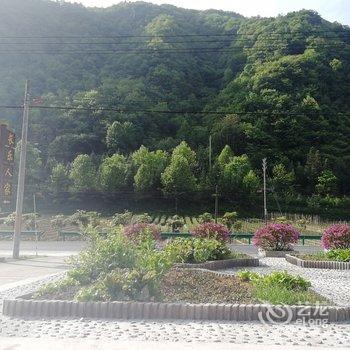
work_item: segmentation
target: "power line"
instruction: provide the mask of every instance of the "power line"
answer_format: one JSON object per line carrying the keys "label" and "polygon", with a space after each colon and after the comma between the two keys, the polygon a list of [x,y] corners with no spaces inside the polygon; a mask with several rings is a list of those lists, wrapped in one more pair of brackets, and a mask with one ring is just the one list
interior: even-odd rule
{"label": "power line", "polygon": [[[105,50],[78,50],[74,49],[70,50],[35,50],[31,49],[25,50],[21,49],[0,51],[0,55],[26,55],[30,54],[41,55],[51,55],[49,54],[57,55],[80,54],[91,54],[95,55],[104,54],[113,54],[117,55],[122,54],[151,54],[167,52],[168,53],[234,53],[238,49],[233,49],[221,47],[213,47],[209,48],[187,48],[182,49],[176,48],[166,49],[168,48],[154,49],[150,48],[146,49],[131,49],[115,50],[111,49]],[[312,49],[333,48],[350,45],[350,43],[338,42],[340,43],[333,43],[313,45],[306,45],[305,49]],[[246,47],[245,49],[265,49],[288,48],[289,44],[287,42],[274,45],[254,45],[250,47]]]}
{"label": "power line", "polygon": [[267,34],[270,35],[293,35],[304,34],[308,35],[326,33],[339,34],[343,34],[350,35],[350,30],[347,28],[342,28],[340,29],[320,29],[300,31],[287,31],[287,30],[278,32],[274,30],[274,31],[265,30],[261,32],[247,32],[221,33],[213,34],[215,33],[197,34],[179,34],[157,35],[144,35],[126,34],[104,35],[54,35],[50,36],[34,35],[10,36],[0,36],[0,39],[75,39],[79,38],[92,39],[107,39],[118,38],[167,38],[190,37],[216,37],[239,36],[251,36]]}
{"label": "power line", "polygon": [[[162,110],[140,109],[119,108],[99,107],[91,107],[87,108],[83,107],[61,106],[52,106],[34,105],[29,107],[32,109],[45,110],[77,111],[92,112],[104,112],[135,113],[148,113],[152,114],[156,113],[165,114],[196,114],[219,115],[231,114],[242,115],[286,115],[291,116],[314,115],[319,115],[323,112],[308,112],[304,113],[298,112],[274,111],[233,111],[235,110],[227,111],[222,111],[180,110],[172,110],[168,111]],[[23,106],[13,105],[0,105],[0,108],[7,109],[23,109]],[[335,114],[339,115],[348,116],[349,113],[338,112]]]}
{"label": "power line", "polygon": [[[0,45],[120,45],[143,44],[154,44],[152,43],[161,44],[174,44],[191,43],[189,44],[198,43],[233,43],[234,38],[228,40],[224,37],[223,39],[205,40],[191,40],[163,41],[165,40],[155,42],[150,39],[146,41],[139,41],[117,42],[99,42],[93,41],[76,42],[78,41],[70,42],[64,41],[48,42],[44,41],[30,42],[0,42]],[[338,35],[334,35],[334,32],[332,35],[314,38],[310,38],[312,39],[343,39]],[[263,40],[274,41],[278,41],[282,38],[276,38],[272,36],[267,37]],[[300,39],[297,34],[293,36],[297,39]],[[343,33],[350,37],[350,30],[349,33]],[[302,37],[302,39],[310,39],[309,37]],[[245,40],[244,38],[240,38],[237,40]],[[158,37],[154,37],[154,39],[159,39]]]}

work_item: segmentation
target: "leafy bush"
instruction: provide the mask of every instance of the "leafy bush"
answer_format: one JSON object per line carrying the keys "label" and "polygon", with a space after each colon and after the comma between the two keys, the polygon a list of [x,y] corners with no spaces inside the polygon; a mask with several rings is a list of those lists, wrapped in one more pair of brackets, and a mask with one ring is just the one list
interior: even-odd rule
{"label": "leafy bush", "polygon": [[209,238],[195,238],[189,239],[181,238],[177,238],[168,243],[164,249],[164,251],[171,260],[178,263],[199,263],[207,261],[211,261],[227,259],[231,257],[231,251],[224,242],[215,239]]}
{"label": "leafy bush", "polygon": [[253,238],[253,244],[258,247],[266,250],[279,251],[284,251],[292,249],[291,245],[297,242],[300,234],[294,227],[289,224],[273,223],[274,224],[269,224],[257,230]]}
{"label": "leafy bush", "polygon": [[289,290],[300,291],[306,291],[311,285],[311,283],[300,276],[296,276],[292,275],[285,271],[275,271],[269,274],[265,275],[261,275],[247,270],[237,272],[237,277],[244,281],[248,281],[257,284],[261,285],[262,284],[270,286],[278,286]]}
{"label": "leafy bush", "polygon": [[235,222],[236,222],[238,215],[238,213],[236,212],[226,212],[222,218],[222,220],[223,224],[227,226],[228,228],[232,229]]}
{"label": "leafy bush", "polygon": [[334,249],[336,250],[332,250],[326,253],[327,258],[332,260],[344,262],[350,262],[350,249]]}
{"label": "leafy bush", "polygon": [[253,285],[253,294],[259,302],[267,302],[275,304],[295,304],[299,302],[308,303],[314,303],[318,301],[324,302],[325,300],[320,299],[318,296],[308,290],[311,285],[310,282],[299,276],[295,276],[288,274],[285,270],[284,272],[278,271],[273,272],[267,275],[262,275],[249,271],[241,271],[237,273],[237,277],[242,281],[249,282]]}
{"label": "leafy bush", "polygon": [[100,223],[101,221],[101,214],[97,212],[93,211],[91,211],[77,210],[75,213],[70,216],[67,220],[67,222],[85,229],[89,226],[96,228]]}
{"label": "leafy bush", "polygon": [[79,285],[78,281],[70,277],[68,277],[61,280],[54,282],[49,283],[43,286],[35,293],[35,297],[39,298],[48,294],[54,293],[58,293],[67,291],[71,289],[74,287]]}
{"label": "leafy bush", "polygon": [[81,288],[76,294],[74,298],[75,300],[80,301],[111,301],[111,298],[108,292],[108,290],[104,283],[101,281],[99,281],[91,285]]}
{"label": "leafy bush", "polygon": [[325,249],[346,249],[350,248],[350,227],[349,225],[341,224],[336,224],[327,228],[324,232],[322,238],[322,244]]}
{"label": "leafy bush", "polygon": [[232,227],[235,232],[237,232],[241,230],[242,230],[243,225],[243,221],[240,220],[236,220],[238,221],[235,221]]}
{"label": "leafy bush", "polygon": [[260,275],[251,271],[246,270],[242,270],[237,272],[237,277],[243,281],[250,282],[254,280],[256,280],[260,278]]}
{"label": "leafy bush", "polygon": [[289,290],[300,291],[306,291],[311,285],[311,283],[300,276],[296,276],[289,274],[285,271],[281,272],[282,271],[275,271],[261,278],[260,281],[265,284],[271,286],[279,286],[285,288]]}
{"label": "leafy bush", "polygon": [[170,221],[169,224],[171,224],[172,230],[172,232],[179,232],[182,227],[184,226],[184,222],[182,218],[177,215],[174,215]]}
{"label": "leafy bush", "polygon": [[206,222],[206,223],[201,224],[194,228],[191,234],[196,237],[207,238],[212,238],[223,241],[227,241],[229,239],[230,231],[225,225],[217,223],[210,222]]}
{"label": "leafy bush", "polygon": [[199,223],[204,224],[202,223],[213,222],[214,220],[214,219],[211,213],[206,212],[204,213],[200,215],[199,214],[198,221]]}
{"label": "leafy bush", "polygon": [[152,218],[148,213],[144,213],[139,215],[134,216],[133,220],[132,220],[134,224],[140,223],[144,223],[149,224],[152,222]]}
{"label": "leafy bush", "polygon": [[116,226],[121,225],[125,226],[126,225],[130,225],[133,217],[133,213],[127,210],[126,210],[122,213],[115,213],[112,218],[111,223]]}
{"label": "leafy bush", "polygon": [[130,240],[136,243],[139,242],[149,233],[152,235],[155,240],[159,240],[160,238],[160,230],[158,226],[154,224],[145,223],[141,222],[141,223],[132,224],[124,228],[124,235]]}
{"label": "leafy bush", "polygon": [[68,272],[69,276],[83,285],[88,284],[97,279],[101,275],[105,274],[116,268],[129,268],[135,265],[136,257],[136,252],[131,242],[124,237],[118,230],[109,234],[106,239],[104,239],[97,235],[91,235],[93,239],[89,248],[80,253],[77,257],[72,258],[72,263],[73,269]]}

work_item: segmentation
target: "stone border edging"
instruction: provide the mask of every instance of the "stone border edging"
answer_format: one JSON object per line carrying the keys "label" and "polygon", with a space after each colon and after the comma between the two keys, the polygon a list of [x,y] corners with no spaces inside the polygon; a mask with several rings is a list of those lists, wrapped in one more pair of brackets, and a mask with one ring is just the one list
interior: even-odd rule
{"label": "stone border edging", "polygon": [[132,319],[147,320],[151,319],[158,320],[194,320],[239,321],[283,322],[287,320],[291,322],[299,320],[325,320],[329,322],[336,322],[345,321],[350,319],[350,307],[316,306],[280,306],[244,304],[190,304],[139,302],[86,302],[64,301],[39,301],[19,299],[13,300],[4,300],[3,307],[3,312],[4,316],[19,317],[48,318],[81,318],[104,319],[117,319],[128,320]]}
{"label": "stone border edging", "polygon": [[180,263],[174,264],[175,269],[176,268],[195,268],[211,270],[217,270],[231,268],[236,267],[255,266],[259,266],[259,259],[253,258],[243,258],[241,259],[231,259],[214,261],[210,261],[202,263]]}
{"label": "stone border edging", "polygon": [[292,255],[286,255],[285,259],[290,263],[297,266],[304,268],[310,268],[329,269],[346,270],[350,270],[350,263],[346,262],[334,261],[322,261],[304,260]]}

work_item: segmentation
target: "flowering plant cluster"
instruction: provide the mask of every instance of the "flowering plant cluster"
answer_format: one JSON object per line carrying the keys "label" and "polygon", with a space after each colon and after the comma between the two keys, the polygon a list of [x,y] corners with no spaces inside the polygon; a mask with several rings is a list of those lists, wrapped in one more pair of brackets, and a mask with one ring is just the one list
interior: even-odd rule
{"label": "flowering plant cluster", "polygon": [[212,222],[206,222],[199,225],[191,231],[191,234],[196,237],[207,238],[214,238],[221,241],[227,241],[229,238],[230,233],[229,229],[225,225]]}
{"label": "flowering plant cluster", "polygon": [[350,247],[350,227],[349,225],[341,224],[336,224],[327,228],[324,232],[322,238],[322,246],[326,249],[349,249]]}
{"label": "flowering plant cluster", "polygon": [[142,222],[140,223],[132,224],[125,227],[124,230],[124,235],[129,239],[132,241],[137,242],[141,240],[142,240],[143,236],[150,235],[156,240],[159,240],[161,232],[158,226],[154,224],[151,224]]}
{"label": "flowering plant cluster", "polygon": [[256,246],[265,250],[274,251],[285,251],[292,250],[292,244],[297,243],[298,239],[300,235],[298,231],[290,224],[276,223],[272,223],[274,224],[269,224],[257,230],[253,238],[253,244]]}

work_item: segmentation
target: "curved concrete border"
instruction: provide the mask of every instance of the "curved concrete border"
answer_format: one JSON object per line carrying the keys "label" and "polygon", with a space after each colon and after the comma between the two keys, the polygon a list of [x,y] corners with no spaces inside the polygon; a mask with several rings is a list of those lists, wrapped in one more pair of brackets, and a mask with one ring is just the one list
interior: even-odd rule
{"label": "curved concrete border", "polygon": [[259,266],[259,259],[253,258],[241,258],[239,259],[231,259],[214,261],[210,261],[202,263],[179,263],[174,265],[174,267],[179,268],[197,268],[211,270],[217,270],[237,267],[254,266]]}
{"label": "curved concrete border", "polygon": [[79,318],[120,319],[127,320],[131,319],[184,320],[214,320],[239,321],[284,322],[291,322],[299,320],[309,321],[312,320],[321,320],[331,322],[335,322],[346,321],[350,319],[350,307],[316,306],[273,306],[269,305],[211,304],[199,304],[132,302],[86,302],[64,301],[38,301],[19,299],[14,300],[4,300],[3,309],[3,314],[7,316],[18,317],[49,318]]}
{"label": "curved concrete border", "polygon": [[322,261],[304,260],[292,255],[286,255],[285,259],[290,263],[303,268],[311,268],[328,269],[349,270],[350,270],[350,264],[349,262],[329,261]]}

